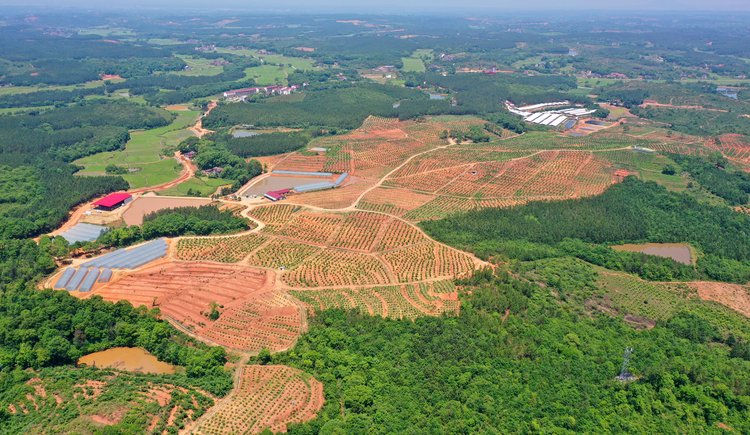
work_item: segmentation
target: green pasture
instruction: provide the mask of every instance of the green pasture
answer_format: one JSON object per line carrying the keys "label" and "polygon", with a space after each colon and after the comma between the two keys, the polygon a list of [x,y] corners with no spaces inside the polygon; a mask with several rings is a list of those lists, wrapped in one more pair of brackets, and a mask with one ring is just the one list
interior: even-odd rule
{"label": "green pasture", "polygon": [[245,71],[247,75],[247,78],[255,78],[257,85],[275,85],[278,78],[280,84],[284,85],[288,84],[287,79],[288,75],[294,72],[294,68],[285,67],[281,68],[277,66],[265,64],[259,67],[247,68]]}
{"label": "green pasture", "polygon": [[103,175],[107,165],[113,164],[130,168],[140,168],[140,170],[123,176],[130,184],[131,189],[152,186],[165,183],[174,180],[182,170],[182,165],[171,157],[164,158],[161,154],[165,148],[176,145],[184,139],[193,133],[185,128],[194,123],[200,112],[194,111],[173,112],[178,115],[171,125],[151,130],[131,132],[131,138],[124,151],[105,152],[96,154],[76,160],[72,163],[86,167],[77,175]]}
{"label": "green pasture", "polygon": [[217,52],[224,53],[248,56],[249,57],[263,58],[264,63],[276,64],[280,63],[297,69],[308,70],[313,68],[314,61],[310,59],[299,58],[295,57],[289,57],[277,54],[272,55],[258,54],[256,49],[242,50],[229,50],[221,48],[217,48]]}
{"label": "green pasture", "polygon": [[403,63],[402,71],[409,72],[421,72],[425,71],[425,67],[421,59],[417,58],[410,57],[408,58],[401,58]]}
{"label": "green pasture", "polygon": [[201,196],[207,197],[213,194],[219,186],[231,184],[232,180],[216,178],[201,177],[199,178],[193,178],[170,189],[158,192],[159,195],[166,196],[187,196],[188,190],[199,191]]}
{"label": "green pasture", "polygon": [[222,73],[225,69],[221,66],[212,66],[207,64],[216,61],[213,59],[208,59],[197,57],[182,55],[176,55],[180,58],[189,66],[193,68],[191,71],[186,71],[170,72],[170,74],[186,76],[213,76]]}

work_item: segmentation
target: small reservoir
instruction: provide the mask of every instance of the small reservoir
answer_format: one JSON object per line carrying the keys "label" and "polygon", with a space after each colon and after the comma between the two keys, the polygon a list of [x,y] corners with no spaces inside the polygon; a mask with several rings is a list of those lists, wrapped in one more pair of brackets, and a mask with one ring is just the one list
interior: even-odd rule
{"label": "small reservoir", "polygon": [[614,250],[625,251],[638,252],[651,255],[655,255],[666,258],[671,258],[678,262],[685,264],[691,264],[691,255],[690,250],[687,245],[674,243],[649,243],[647,244],[628,244],[611,246]]}
{"label": "small reservoir", "polygon": [[235,138],[250,137],[255,136],[261,134],[256,132],[244,130],[237,130],[232,133],[232,136]]}
{"label": "small reservoir", "polygon": [[91,367],[105,367],[134,372],[161,374],[171,374],[175,373],[175,366],[168,363],[159,361],[156,357],[145,350],[140,348],[117,347],[84,356],[78,360],[78,364],[86,364]]}

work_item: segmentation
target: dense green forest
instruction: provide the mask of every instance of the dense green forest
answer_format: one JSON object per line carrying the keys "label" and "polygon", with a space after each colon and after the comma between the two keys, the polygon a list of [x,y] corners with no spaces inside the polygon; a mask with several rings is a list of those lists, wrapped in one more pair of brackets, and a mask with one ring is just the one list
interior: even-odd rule
{"label": "dense green forest", "polygon": [[135,225],[128,227],[113,228],[102,235],[94,243],[114,247],[121,247],[161,237],[175,237],[185,235],[204,235],[233,233],[247,230],[251,228],[247,218],[235,216],[231,210],[220,210],[216,204],[209,204],[198,207],[179,207],[162,209],[148,214],[144,216],[142,226]]}
{"label": "dense green forest", "polygon": [[[750,216],[738,213],[724,206],[703,203],[688,194],[673,193],[653,182],[644,182],[632,176],[596,197],[550,202],[535,202],[519,207],[504,209],[500,208],[475,211],[437,221],[426,221],[421,224],[427,233],[436,239],[487,258],[493,256],[509,259],[517,258],[530,259],[565,254],[574,255],[607,268],[637,273],[646,279],[693,279],[698,276],[721,281],[745,283],[750,279]],[[689,243],[702,253],[697,262],[695,273],[687,273],[683,267],[663,260],[614,251],[587,244],[647,243]]]}

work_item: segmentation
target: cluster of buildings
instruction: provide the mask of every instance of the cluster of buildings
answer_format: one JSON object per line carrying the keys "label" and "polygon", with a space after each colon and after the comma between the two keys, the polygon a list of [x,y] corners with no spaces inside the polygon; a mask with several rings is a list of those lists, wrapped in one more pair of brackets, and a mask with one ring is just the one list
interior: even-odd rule
{"label": "cluster of buildings", "polygon": [[601,78],[610,79],[626,79],[630,78],[627,75],[619,73],[612,73],[604,75],[598,73],[594,73],[589,70],[587,71],[583,71],[579,73],[579,77],[586,78],[603,79]]}
{"label": "cluster of buildings", "polygon": [[202,45],[204,46],[195,47],[195,50],[199,51],[206,52],[216,51],[216,46],[214,45]]}
{"label": "cluster of buildings", "polygon": [[[273,201],[283,200],[287,197],[285,196],[293,191],[299,193],[334,188],[339,186],[348,178],[349,174],[347,173],[342,173],[333,181],[324,181],[300,185],[295,186],[290,189],[285,189],[266,192],[263,196]],[[279,175],[304,176],[309,177],[316,177],[329,178],[329,180],[333,177],[334,173],[322,172],[288,171],[283,170],[274,170],[272,174]]]}
{"label": "cluster of buildings", "polygon": [[563,126],[565,128],[570,128],[575,124],[578,117],[589,115],[596,111],[582,108],[571,108],[556,110],[542,110],[556,107],[569,106],[571,102],[563,101],[548,103],[544,103],[521,107],[516,107],[513,103],[506,101],[506,107],[512,113],[523,117],[526,122],[553,127]]}
{"label": "cluster of buildings", "polygon": [[[266,95],[276,94],[283,95],[288,95],[299,90],[300,86],[296,85],[288,86],[276,86],[272,86],[248,88],[225,92],[223,94],[226,101],[246,101],[248,96],[262,93]],[[302,87],[307,86],[309,83],[303,83]]]}

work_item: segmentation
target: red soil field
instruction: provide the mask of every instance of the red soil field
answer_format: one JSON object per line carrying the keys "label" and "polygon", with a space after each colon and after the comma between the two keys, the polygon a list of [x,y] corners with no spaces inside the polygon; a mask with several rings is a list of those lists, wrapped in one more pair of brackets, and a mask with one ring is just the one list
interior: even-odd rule
{"label": "red soil field", "polygon": [[746,163],[750,161],[750,143],[745,136],[734,134],[725,134],[721,136],[717,142],[712,141],[708,143],[709,147],[717,149],[729,159]]}
{"label": "red soil field", "polygon": [[[273,351],[287,348],[295,341],[301,331],[301,314],[298,306],[281,292],[273,289],[275,276],[262,270],[236,265],[221,265],[205,263],[172,263],[168,262],[146,268],[126,275],[79,297],[86,298],[98,295],[109,301],[127,300],[135,306],[159,307],[163,315],[179,323],[197,336],[226,347],[246,351],[258,351],[264,347]],[[207,317],[213,302],[217,303],[220,316],[215,322]]]}
{"label": "red soil field", "polygon": [[286,432],[286,423],[300,423],[314,418],[324,403],[322,383],[300,370],[280,365],[252,365],[243,367],[240,389],[228,402],[192,433],[203,435],[226,435],[258,433],[267,428],[275,433]]}

